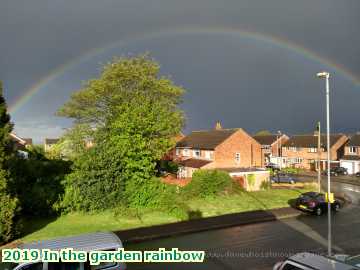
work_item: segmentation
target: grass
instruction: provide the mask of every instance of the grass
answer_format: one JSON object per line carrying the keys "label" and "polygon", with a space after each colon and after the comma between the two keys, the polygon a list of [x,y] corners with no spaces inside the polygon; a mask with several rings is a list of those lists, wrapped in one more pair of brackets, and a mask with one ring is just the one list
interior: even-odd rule
{"label": "grass", "polygon": [[[35,218],[24,220],[25,235],[20,241],[27,242],[36,240],[56,238],[57,237],[73,235],[98,231],[112,231],[170,223],[177,222],[176,218],[162,212],[144,211],[140,213],[140,217],[115,215],[115,211],[109,210],[99,213],[86,214],[84,213],[74,213],[61,216],[57,218]],[[187,203],[191,210],[200,213],[202,217],[208,217],[255,210],[266,210],[289,206],[288,201],[299,196],[300,193],[310,190],[311,188],[300,189],[274,189],[265,191],[249,192],[243,192],[239,194],[202,199],[195,199],[191,200]]]}

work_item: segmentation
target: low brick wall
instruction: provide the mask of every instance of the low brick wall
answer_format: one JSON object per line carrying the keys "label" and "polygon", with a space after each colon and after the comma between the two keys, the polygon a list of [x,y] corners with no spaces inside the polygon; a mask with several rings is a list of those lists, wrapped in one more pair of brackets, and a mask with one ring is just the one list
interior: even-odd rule
{"label": "low brick wall", "polygon": [[176,176],[172,175],[168,175],[168,176],[161,178],[161,180],[162,182],[167,184],[176,185],[181,187],[186,186],[189,182],[190,184],[191,178],[176,178]]}

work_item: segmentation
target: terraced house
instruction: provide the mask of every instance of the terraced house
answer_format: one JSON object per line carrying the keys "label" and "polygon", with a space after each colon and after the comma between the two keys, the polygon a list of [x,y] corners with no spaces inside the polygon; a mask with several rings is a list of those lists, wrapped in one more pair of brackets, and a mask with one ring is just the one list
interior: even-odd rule
{"label": "terraced house", "polygon": [[344,156],[341,158],[340,162],[340,166],[343,167],[347,168],[349,174],[355,174],[360,171],[360,134],[355,134],[357,135],[352,136],[345,146]]}
{"label": "terraced house", "polygon": [[281,156],[281,151],[282,145],[289,140],[289,137],[285,134],[281,134],[277,135],[272,134],[270,135],[256,135],[252,137],[261,144],[262,153],[263,157],[263,160],[265,164],[273,161],[271,160],[273,159]]}
{"label": "terraced house", "polygon": [[238,172],[245,172],[244,168],[262,167],[263,163],[260,144],[241,128],[229,129],[222,129],[218,124],[217,129],[200,131],[194,131],[176,144],[176,159],[179,165],[178,178],[191,178],[194,171],[198,169],[223,169],[234,175]]}
{"label": "terraced house", "polygon": [[[326,167],[327,158],[326,135],[321,134],[320,138],[321,142],[320,149],[320,153],[318,152],[318,135],[315,133],[311,135],[300,135],[292,136],[284,145],[282,149],[282,157],[284,161],[288,167],[294,167],[306,169],[311,170],[317,170],[317,161],[320,154],[320,170],[324,170]],[[348,140],[348,136],[341,134],[330,134],[330,153],[331,165],[338,166],[340,162],[340,158],[343,156],[345,145]]]}

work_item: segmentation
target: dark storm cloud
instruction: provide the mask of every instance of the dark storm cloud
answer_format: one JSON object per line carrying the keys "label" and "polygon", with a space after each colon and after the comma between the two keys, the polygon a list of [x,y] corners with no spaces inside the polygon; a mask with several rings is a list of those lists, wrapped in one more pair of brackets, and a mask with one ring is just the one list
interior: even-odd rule
{"label": "dark storm cloud", "polygon": [[[100,48],[119,40],[128,40],[129,36],[139,35],[174,28],[196,28],[229,27],[255,31],[287,39],[343,66],[360,78],[360,30],[359,1],[313,0],[296,1],[280,0],[265,1],[259,0],[229,0],[225,1],[205,0],[109,0],[99,1],[93,0],[55,1],[39,0],[3,0],[0,4],[0,78],[4,80],[8,102],[12,103],[34,84],[60,66],[94,48]],[[339,131],[352,131],[358,129],[356,116],[360,90],[335,70],[282,48],[245,39],[215,33],[211,35],[185,35],[148,39],[137,42],[129,42],[121,48],[116,48],[76,66],[50,83],[37,95],[13,115],[19,134],[26,137],[56,136],[62,126],[66,126],[70,122],[53,117],[54,112],[68,97],[71,91],[78,89],[82,81],[96,75],[99,70],[99,62],[107,61],[115,55],[148,51],[162,63],[162,73],[171,75],[175,81],[189,90],[183,105],[188,115],[187,129],[208,128],[217,119],[222,120],[226,126],[241,126],[252,131],[263,128],[276,129],[285,129],[290,132],[305,132],[313,129],[313,122],[322,118],[323,110],[322,82],[315,81],[313,75],[318,69],[326,68],[335,73],[333,86],[342,97],[334,95],[334,127]],[[45,128],[35,128],[47,124]]]}

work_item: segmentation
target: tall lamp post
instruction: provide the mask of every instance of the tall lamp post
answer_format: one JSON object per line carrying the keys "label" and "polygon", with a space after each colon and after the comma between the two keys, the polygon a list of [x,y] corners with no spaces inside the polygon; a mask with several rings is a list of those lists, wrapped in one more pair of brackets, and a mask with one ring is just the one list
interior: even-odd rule
{"label": "tall lamp post", "polygon": [[332,246],[331,237],[331,204],[330,195],[331,191],[330,186],[330,114],[329,109],[330,111],[329,98],[329,80],[330,74],[327,72],[319,72],[321,73],[317,73],[317,77],[323,79],[325,79],[326,83],[326,111],[327,133],[327,203],[328,209],[327,213],[328,217],[328,255],[331,256],[331,250],[332,252],[331,244]]}
{"label": "tall lamp post", "polygon": [[[280,129],[278,132],[277,130],[278,137],[279,135],[278,144],[278,149],[279,147],[278,153],[279,158],[280,156],[278,164],[281,170],[282,168],[282,148],[281,137],[282,135]],[[280,148],[279,146],[280,144]]]}

